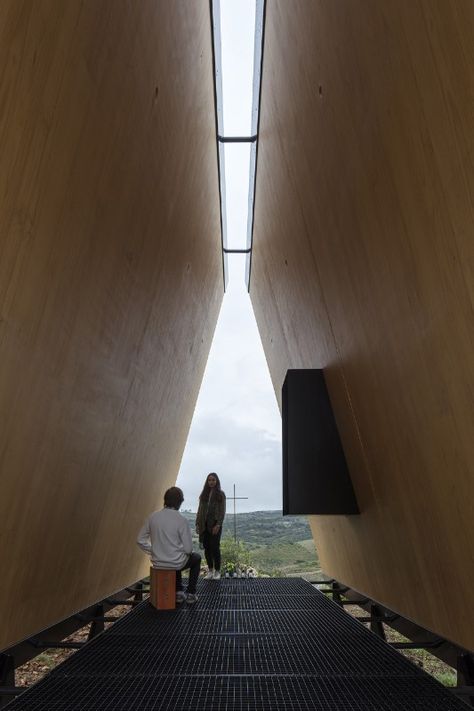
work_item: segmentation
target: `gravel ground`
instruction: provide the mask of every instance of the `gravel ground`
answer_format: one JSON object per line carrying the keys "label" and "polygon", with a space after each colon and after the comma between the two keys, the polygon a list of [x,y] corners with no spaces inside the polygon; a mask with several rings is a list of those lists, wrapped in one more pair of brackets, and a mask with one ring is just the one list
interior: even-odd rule
{"label": "gravel ground", "polygon": [[[46,650],[28,662],[16,669],[16,686],[30,686],[39,681],[55,667],[77,651],[73,649],[52,649]],[[62,641],[81,642],[86,642],[89,633],[90,625],[87,625]],[[130,610],[130,606],[125,605],[116,607],[106,612],[107,616],[117,617],[117,619]],[[114,622],[108,622],[104,624],[106,629],[111,626]]]}

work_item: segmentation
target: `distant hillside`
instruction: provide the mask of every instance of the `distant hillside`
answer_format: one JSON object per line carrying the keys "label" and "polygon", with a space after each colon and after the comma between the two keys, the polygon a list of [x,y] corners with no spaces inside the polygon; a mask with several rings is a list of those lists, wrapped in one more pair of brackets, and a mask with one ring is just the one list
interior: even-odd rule
{"label": "distant hillside", "polygon": [[[241,513],[236,515],[237,538],[248,544],[292,543],[313,538],[306,516],[283,516],[281,511],[255,511],[257,512]],[[234,529],[234,517],[232,513],[227,513],[224,523],[223,535],[233,535]],[[182,511],[183,515],[187,518],[193,531],[195,522],[195,513],[188,511]]]}
{"label": "distant hillside", "polygon": [[[310,528],[305,516],[283,516],[281,511],[255,511],[257,512],[241,513],[236,515],[237,538],[248,546],[250,550],[252,563],[260,572],[269,574],[292,575],[311,571],[317,573],[319,569],[319,563]],[[224,524],[223,537],[229,536],[233,537],[234,531],[234,514],[227,514]],[[184,510],[183,515],[187,518],[194,533],[195,514]]]}

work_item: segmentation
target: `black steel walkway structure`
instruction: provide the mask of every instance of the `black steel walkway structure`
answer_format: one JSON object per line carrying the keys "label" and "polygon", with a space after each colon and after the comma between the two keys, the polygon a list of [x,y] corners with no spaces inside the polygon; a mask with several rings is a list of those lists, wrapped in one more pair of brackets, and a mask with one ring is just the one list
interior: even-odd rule
{"label": "black steel walkway structure", "polygon": [[146,600],[57,667],[45,678],[5,707],[12,711],[178,711],[267,711],[276,709],[298,711],[466,711],[466,705],[303,579],[223,579],[219,581],[199,581],[199,602],[192,606],[184,604],[172,611],[157,611]]}

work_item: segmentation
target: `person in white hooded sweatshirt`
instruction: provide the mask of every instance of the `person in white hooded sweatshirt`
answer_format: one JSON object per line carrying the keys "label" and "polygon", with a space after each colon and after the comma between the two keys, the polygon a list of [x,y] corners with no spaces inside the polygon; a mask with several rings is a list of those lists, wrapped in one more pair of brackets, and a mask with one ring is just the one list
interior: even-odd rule
{"label": "person in white hooded sweatshirt", "polygon": [[[152,567],[159,569],[176,569],[176,601],[181,602],[193,603],[197,601],[196,586],[200,570],[201,556],[193,552],[191,531],[188,522],[178,511],[184,499],[182,490],[177,487],[172,487],[165,492],[164,499],[164,508],[151,514],[147,519],[139,533],[137,541],[138,546],[151,557]],[[188,568],[190,569],[189,581],[186,593],[183,591],[181,571]]]}

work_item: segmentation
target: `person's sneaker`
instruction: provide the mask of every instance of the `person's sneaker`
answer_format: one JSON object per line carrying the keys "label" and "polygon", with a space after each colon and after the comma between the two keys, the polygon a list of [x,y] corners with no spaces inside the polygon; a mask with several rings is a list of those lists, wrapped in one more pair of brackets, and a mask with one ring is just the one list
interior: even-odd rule
{"label": "person's sneaker", "polygon": [[219,580],[221,577],[220,571],[216,570],[215,570],[213,575],[213,579],[215,580]]}
{"label": "person's sneaker", "polygon": [[177,591],[176,594],[176,603],[179,604],[183,603],[186,599],[186,593],[183,591]]}
{"label": "person's sneaker", "polygon": [[189,604],[193,604],[197,602],[198,598],[199,597],[195,594],[191,593],[187,593],[186,596],[186,602]]}
{"label": "person's sneaker", "polygon": [[206,575],[205,575],[204,579],[208,579],[209,580],[214,578],[214,573],[213,569],[210,569]]}

